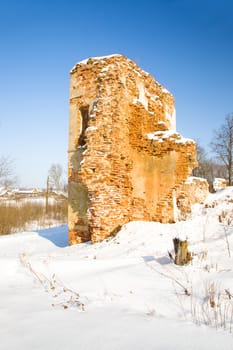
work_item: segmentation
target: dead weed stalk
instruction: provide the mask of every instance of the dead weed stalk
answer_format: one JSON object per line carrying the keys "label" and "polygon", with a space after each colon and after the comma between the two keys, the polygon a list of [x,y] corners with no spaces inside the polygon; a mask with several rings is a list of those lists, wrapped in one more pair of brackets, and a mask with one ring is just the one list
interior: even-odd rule
{"label": "dead weed stalk", "polygon": [[33,268],[31,264],[26,258],[26,254],[20,254],[19,259],[21,266],[27,269],[37,282],[43,287],[44,291],[50,294],[53,300],[52,307],[62,307],[63,309],[67,309],[70,307],[75,307],[82,311],[86,310],[85,309],[85,305],[80,300],[80,294],[75,291],[65,286],[61,280],[60,281],[54,272],[50,277],[37,271]]}

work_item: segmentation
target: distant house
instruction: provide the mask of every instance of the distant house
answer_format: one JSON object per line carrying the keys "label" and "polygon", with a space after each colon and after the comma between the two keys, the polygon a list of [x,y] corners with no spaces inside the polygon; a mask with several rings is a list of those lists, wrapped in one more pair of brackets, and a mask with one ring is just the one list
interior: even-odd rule
{"label": "distant house", "polygon": [[14,194],[16,198],[29,197],[37,197],[40,193],[41,195],[41,191],[35,188],[31,189],[18,189],[14,190]]}
{"label": "distant house", "polygon": [[7,195],[8,191],[6,188],[2,187],[0,187],[0,197],[5,197]]}

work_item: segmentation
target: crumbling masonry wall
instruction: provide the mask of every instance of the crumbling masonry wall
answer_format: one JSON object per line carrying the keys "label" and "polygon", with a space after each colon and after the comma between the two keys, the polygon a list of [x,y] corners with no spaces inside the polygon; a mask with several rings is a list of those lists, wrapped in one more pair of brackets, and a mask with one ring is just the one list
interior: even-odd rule
{"label": "crumbling masonry wall", "polygon": [[176,218],[176,192],[187,178],[196,163],[195,143],[191,140],[182,138],[175,130],[175,118],[174,97],[155,80],[152,76],[142,70],[132,61],[121,55],[113,55],[100,58],[91,58],[81,62],[72,69],[70,81],[70,118],[69,141],[69,210],[68,214],[69,226],[69,240],[70,244],[91,240],[97,242],[115,233],[124,224],[133,220],[141,220],[167,222],[174,222]]}

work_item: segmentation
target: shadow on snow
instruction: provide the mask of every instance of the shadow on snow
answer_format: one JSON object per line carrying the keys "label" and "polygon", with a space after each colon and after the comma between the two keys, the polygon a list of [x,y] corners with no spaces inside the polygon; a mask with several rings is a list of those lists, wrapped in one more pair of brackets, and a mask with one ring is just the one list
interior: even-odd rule
{"label": "shadow on snow", "polygon": [[39,230],[37,231],[38,235],[42,237],[47,239],[57,246],[60,247],[66,247],[69,245],[68,242],[68,226],[66,225],[61,225],[63,226],[59,226],[46,229]]}
{"label": "shadow on snow", "polygon": [[169,259],[169,258],[165,256],[157,258],[156,258],[153,256],[142,256],[143,259],[145,263],[152,262],[150,261],[155,261],[160,264],[162,265],[166,265],[171,263],[171,259]]}

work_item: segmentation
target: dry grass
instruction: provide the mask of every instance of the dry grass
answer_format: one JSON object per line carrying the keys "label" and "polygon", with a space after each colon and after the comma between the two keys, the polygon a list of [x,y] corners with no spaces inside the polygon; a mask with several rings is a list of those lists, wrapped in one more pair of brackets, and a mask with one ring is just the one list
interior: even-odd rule
{"label": "dry grass", "polygon": [[67,200],[62,200],[64,201],[54,202],[54,204],[49,204],[48,209],[46,214],[45,209],[45,204],[42,202],[37,203],[28,201],[20,204],[21,205],[15,205],[4,203],[0,203],[0,235],[3,235],[18,232],[24,230],[26,230],[29,225],[34,222],[38,223],[40,227],[46,226],[47,222],[56,221],[60,223],[67,223]]}
{"label": "dry grass", "polygon": [[222,225],[224,233],[226,244],[227,246],[228,256],[231,257],[231,251],[228,237],[231,233],[232,235],[233,225],[233,210],[229,211],[222,210],[218,218],[219,221]]}
{"label": "dry grass", "polygon": [[200,325],[203,324],[211,326],[217,329],[222,329],[227,330],[231,333],[232,332],[233,316],[233,309],[232,296],[231,292],[227,289],[222,289],[216,282],[210,281],[206,281],[204,288],[204,296],[202,300],[194,300],[191,296],[191,312],[194,322]]}

